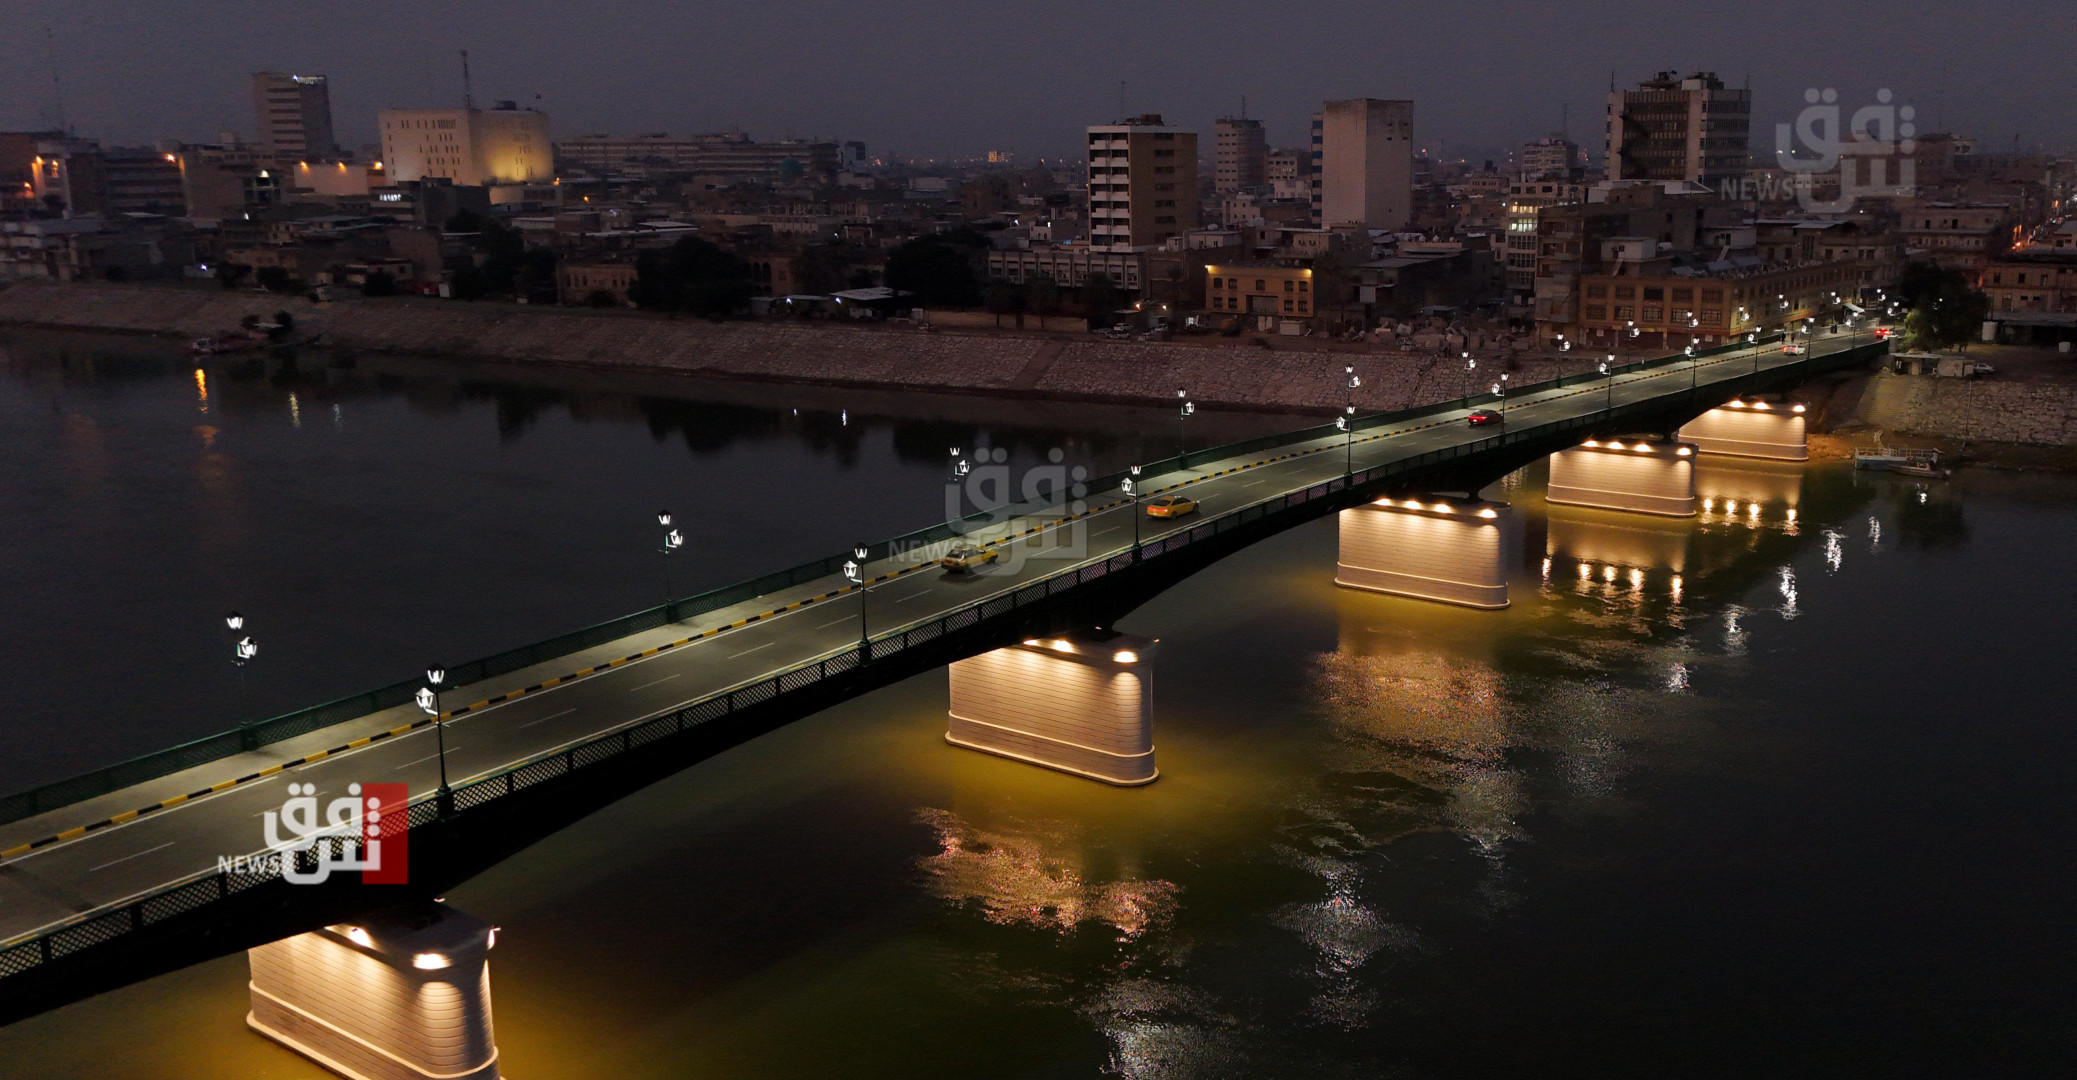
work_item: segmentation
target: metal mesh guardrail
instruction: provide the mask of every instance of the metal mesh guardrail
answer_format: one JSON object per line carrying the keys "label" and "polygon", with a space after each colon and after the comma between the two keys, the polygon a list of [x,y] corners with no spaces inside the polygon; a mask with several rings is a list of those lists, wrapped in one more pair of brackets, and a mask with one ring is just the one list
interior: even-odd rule
{"label": "metal mesh guardrail", "polygon": [[[0,824],[8,823],[381,711],[410,704],[421,683],[414,679],[270,718],[22,792],[0,797]],[[685,598],[449,668],[449,684],[458,688],[838,574],[849,554],[839,554]],[[1329,424],[1212,447],[1142,464],[1143,475],[1156,476],[1200,464],[1317,440],[1340,434]],[[970,528],[993,519],[993,511],[984,511],[868,545],[870,562],[964,534]],[[1499,402],[1498,395],[1480,394],[1389,412],[1358,416],[1353,426],[1357,433]],[[1511,388],[1506,396],[1514,398],[1604,379],[1593,371]],[[1628,363],[1611,369],[1618,376],[1690,362],[1683,353]],[[1090,492],[1116,489],[1126,473],[1091,478],[1084,485]],[[1698,361],[1751,347],[1742,342],[1697,351]],[[1780,340],[1780,334],[1761,338],[1762,345]]]}
{"label": "metal mesh guardrail", "polygon": [[[1098,582],[1135,564],[1134,551],[1094,559],[951,612],[875,635],[864,651],[853,646],[716,693],[579,744],[545,754],[463,783],[451,792],[450,815],[465,815],[536,785],[639,750],[651,743],[808,689],[867,662],[863,657],[885,658],[991,622]],[[1265,519],[1295,512],[1332,495],[1504,447],[1658,412],[1675,394],[1520,429],[1378,465],[1229,511],[1139,547],[1136,561],[1156,560]],[[66,956],[109,942],[280,877],[278,867],[249,873],[204,872],[103,911],[91,912],[0,948],[0,980],[19,975]],[[1715,396],[1781,380],[1787,375],[1807,376],[1860,363],[1887,352],[1887,342],[1878,341],[1834,353],[1714,381],[1692,393]],[[440,819],[436,795],[414,802],[407,811],[410,828],[422,828]]]}

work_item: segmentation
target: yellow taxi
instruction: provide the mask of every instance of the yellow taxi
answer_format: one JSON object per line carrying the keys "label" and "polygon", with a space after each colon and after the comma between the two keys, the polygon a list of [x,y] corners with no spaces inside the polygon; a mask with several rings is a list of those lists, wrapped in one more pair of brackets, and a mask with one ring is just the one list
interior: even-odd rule
{"label": "yellow taxi", "polygon": [[971,544],[959,544],[950,548],[940,561],[940,565],[949,573],[963,573],[998,560],[1000,556],[999,550]]}
{"label": "yellow taxi", "polygon": [[1161,518],[1177,518],[1195,512],[1199,507],[1197,502],[1185,496],[1172,494],[1155,497],[1146,502],[1146,516]]}

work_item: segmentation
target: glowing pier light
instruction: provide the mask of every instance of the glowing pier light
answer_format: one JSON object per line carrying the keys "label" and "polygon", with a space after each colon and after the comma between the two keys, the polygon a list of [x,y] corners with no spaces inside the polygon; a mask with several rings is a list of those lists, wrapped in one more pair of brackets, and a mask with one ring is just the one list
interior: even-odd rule
{"label": "glowing pier light", "polygon": [[[1695,516],[1698,502],[1694,482],[1692,446],[1638,441],[1634,446],[1622,441],[1609,441],[1597,446],[1585,444],[1551,454],[1548,503],[1679,517]],[[1673,452],[1666,454],[1656,453],[1661,444]]]}
{"label": "glowing pier light", "polygon": [[1337,586],[1486,609],[1507,607],[1507,570],[1520,546],[1519,520],[1507,504],[1481,501],[1459,502],[1411,499],[1396,502],[1387,498],[1339,513],[1339,555],[1335,579]]}
{"label": "glowing pier light", "polygon": [[1734,400],[1689,422],[1680,429],[1679,438],[1706,454],[1801,462],[1809,458],[1804,405],[1797,404],[1784,410],[1765,400],[1750,401]]}
{"label": "glowing pier light", "polygon": [[414,967],[420,970],[441,970],[452,966],[452,962],[448,956],[438,952],[422,952],[414,955],[412,962]]}
{"label": "glowing pier light", "polygon": [[1101,628],[1027,641],[950,664],[950,707],[946,740],[951,744],[1118,785],[1148,784],[1158,777],[1151,734],[1151,658],[1157,641]]}

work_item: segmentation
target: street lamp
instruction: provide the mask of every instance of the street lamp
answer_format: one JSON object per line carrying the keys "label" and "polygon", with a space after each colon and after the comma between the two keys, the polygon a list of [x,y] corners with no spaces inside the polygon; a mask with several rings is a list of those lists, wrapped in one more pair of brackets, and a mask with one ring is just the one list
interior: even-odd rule
{"label": "street lamp", "polygon": [[1352,476],[1353,471],[1352,464],[1353,421],[1355,412],[1354,405],[1346,406],[1345,415],[1336,417],[1335,424],[1336,428],[1345,433],[1345,477]]}
{"label": "street lamp", "polygon": [[1121,489],[1130,499],[1130,515],[1133,521],[1133,553],[1135,562],[1139,559],[1141,542],[1140,535],[1140,521],[1138,481],[1142,466],[1135,464],[1129,467],[1130,475],[1122,480],[1120,485]]}
{"label": "street lamp", "polygon": [[[247,714],[245,665],[257,655],[257,646],[252,637],[241,635],[233,644],[233,662],[238,674],[238,721],[241,726],[246,726],[251,722]],[[226,625],[234,633],[241,632],[246,621],[240,613],[233,611],[226,618]]]}
{"label": "street lamp", "polygon": [[669,511],[659,511],[656,516],[658,522],[665,530],[660,551],[664,558],[663,569],[665,584],[665,605],[670,603],[673,591],[671,583],[669,556],[683,546],[684,540],[681,532],[672,527],[673,517]]}
{"label": "street lamp", "polygon": [[445,812],[451,794],[445,765],[444,720],[439,703],[439,687],[444,683],[447,673],[442,665],[433,665],[426,668],[425,675],[428,686],[421,689],[416,696],[417,705],[432,717],[435,725],[440,782],[439,790],[441,811]]}
{"label": "street lamp", "polygon": [[1185,465],[1183,459],[1186,452],[1186,429],[1184,421],[1194,414],[1194,402],[1187,399],[1187,393],[1185,388],[1179,386],[1175,394],[1179,402],[1178,417],[1178,442],[1179,448],[1177,457],[1179,466]]}
{"label": "street lamp", "polygon": [[1691,391],[1698,387],[1698,379],[1699,359],[1696,353],[1695,347],[1692,343],[1684,350],[1686,357],[1690,360],[1691,378]]}
{"label": "street lamp", "polygon": [[869,642],[866,620],[867,616],[866,603],[867,589],[863,572],[863,563],[866,553],[864,545],[854,547],[854,559],[846,562],[842,568],[845,577],[859,591],[860,625],[860,661],[869,659]]}
{"label": "street lamp", "polygon": [[1612,398],[1613,376],[1612,364],[1615,359],[1614,354],[1609,354],[1606,360],[1599,365],[1599,372],[1607,378],[1606,402],[1606,410],[1612,410]]}
{"label": "street lamp", "polygon": [[1469,398],[1469,384],[1475,376],[1476,362],[1466,351],[1462,356],[1466,361],[1466,372],[1463,397]]}

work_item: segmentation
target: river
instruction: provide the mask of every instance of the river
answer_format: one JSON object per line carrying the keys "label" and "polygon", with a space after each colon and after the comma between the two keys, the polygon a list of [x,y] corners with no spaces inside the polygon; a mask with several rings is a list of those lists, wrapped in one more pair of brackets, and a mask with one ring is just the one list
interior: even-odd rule
{"label": "river", "polygon": [[[1506,612],[1474,612],[1336,589],[1332,522],[1297,528],[1218,563],[1133,613],[1120,627],[1163,640],[1154,678],[1159,782],[1121,790],[948,747],[942,671],[914,678],[764,736],[621,800],[453,891],[448,901],[502,927],[491,968],[504,1070],[517,1078],[926,1076],[2055,1075],[2074,1065],[2069,769],[2076,746],[2058,673],[2072,644],[2077,480],[1973,470],[1931,486],[1820,464],[1794,468],[1710,463],[1699,479],[1710,511],[1679,523],[1545,506],[1536,468],[1496,487],[1529,521]],[[689,533],[685,578],[709,586],[914,526],[939,511],[947,446],[1000,445],[1034,464],[1052,447],[1099,473],[1175,446],[1293,426],[1291,418],[1199,414],[1181,434],[1168,411],[485,370],[401,358],[193,369],[159,341],[13,332],[0,339],[0,500],[9,646],[0,653],[0,786],[18,787],[216,728],[239,706],[220,613],[237,606],[260,642],[243,708],[271,712],[399,678],[427,656],[477,655],[653,602],[664,585],[651,514],[670,506]],[[230,956],[0,1029],[0,1076],[317,1077],[327,1074],[244,1029],[245,962]]]}

